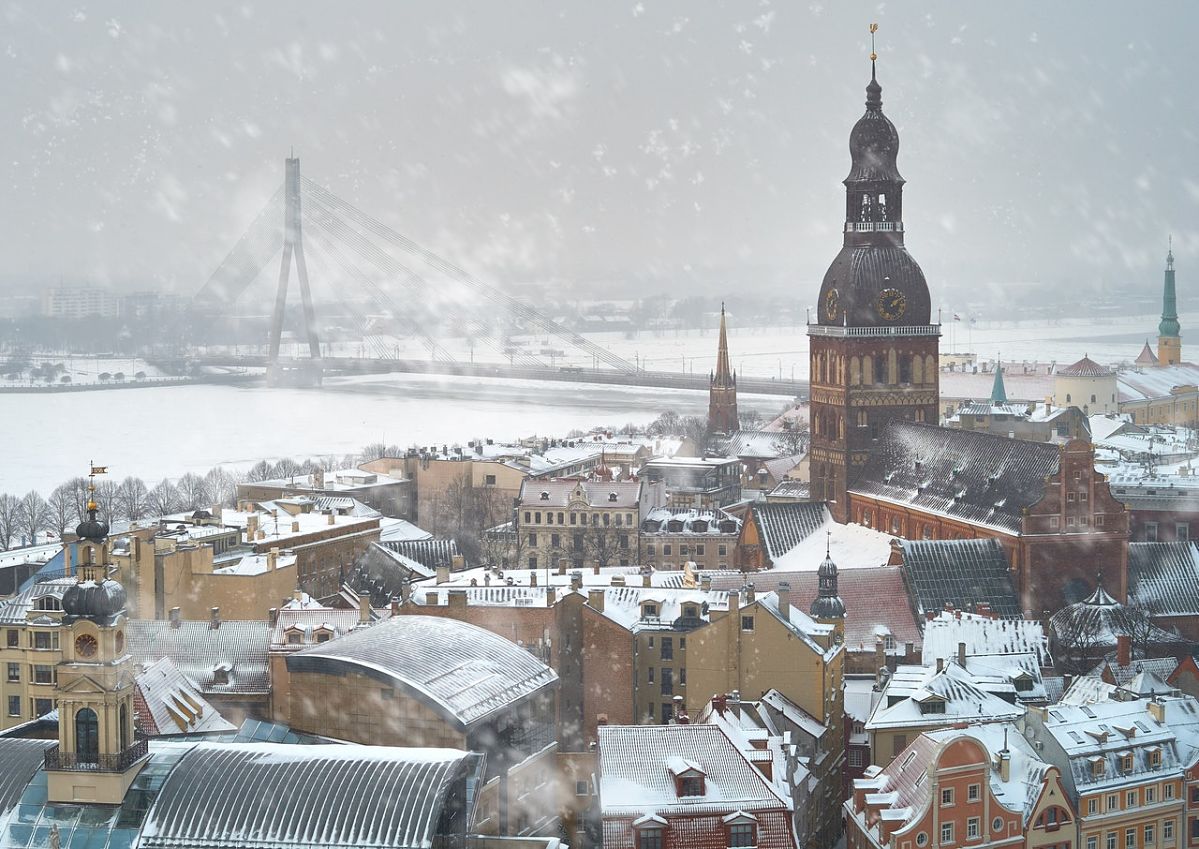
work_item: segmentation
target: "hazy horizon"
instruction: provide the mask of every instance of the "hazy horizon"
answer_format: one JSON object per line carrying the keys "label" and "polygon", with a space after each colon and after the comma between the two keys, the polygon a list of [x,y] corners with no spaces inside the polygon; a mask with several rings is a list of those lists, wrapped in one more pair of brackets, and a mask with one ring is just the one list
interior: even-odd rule
{"label": "hazy horizon", "polygon": [[1195,7],[1186,3],[963,6],[949,2],[788,6],[760,3],[502,4],[358,3],[345,12],[320,3],[248,4],[214,10],[129,2],[73,7],[11,4],[6,9],[4,167],[10,196],[0,220],[11,246],[0,258],[0,284],[10,289],[58,281],[195,293],[281,180],[282,160],[293,146],[306,174],[406,234],[510,290],[529,283],[562,283],[580,297],[626,297],[672,290],[708,295],[740,289],[808,297],[839,246],[849,129],[860,114],[869,71],[867,23],[877,19],[884,109],[900,130],[909,249],[924,268],[937,302],[1012,282],[1078,286],[1081,292],[1157,292],[1168,233],[1173,233],[1182,294],[1199,248],[1195,225],[1199,178],[1188,156],[1196,146],[1196,109],[1179,96]]}

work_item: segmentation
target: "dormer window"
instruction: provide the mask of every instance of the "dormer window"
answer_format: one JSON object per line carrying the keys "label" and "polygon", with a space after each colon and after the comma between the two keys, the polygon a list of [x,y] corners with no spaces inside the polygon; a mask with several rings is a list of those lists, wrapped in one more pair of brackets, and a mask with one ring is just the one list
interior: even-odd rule
{"label": "dormer window", "polygon": [[1102,778],[1105,774],[1105,760],[1101,757],[1093,757],[1090,762],[1092,778]]}
{"label": "dormer window", "polygon": [[303,643],[304,632],[302,628],[298,626],[291,626],[287,631],[285,639],[287,645],[299,645]]}
{"label": "dormer window", "polygon": [[946,711],[946,704],[943,700],[937,699],[932,700],[920,703],[920,710],[922,715],[933,714],[944,714]]}
{"label": "dormer window", "polygon": [[1161,766],[1162,762],[1162,750],[1159,748],[1153,748],[1148,751],[1149,764],[1153,768],[1157,768]]}
{"label": "dormer window", "polygon": [[333,634],[332,630],[326,627],[321,627],[314,632],[315,643],[323,643],[332,639]]}
{"label": "dormer window", "polygon": [[608,500],[611,504],[617,502],[618,498],[618,494],[615,492],[610,492],[608,496]]}
{"label": "dormer window", "polygon": [[677,756],[672,756],[667,759],[667,766],[674,777],[677,796],[681,798],[690,797],[700,797],[705,795],[705,780],[706,774],[697,762]]}
{"label": "dormer window", "polygon": [[696,797],[704,795],[704,778],[701,776],[694,776],[688,775],[679,778],[679,791],[678,795],[681,797]]}
{"label": "dormer window", "polygon": [[60,600],[56,597],[51,595],[46,595],[35,600],[34,609],[41,611],[59,611],[62,609]]}
{"label": "dormer window", "polygon": [[212,675],[212,685],[229,685],[229,673],[230,669],[228,665],[222,664],[214,667]]}
{"label": "dormer window", "polygon": [[757,846],[757,820],[753,815],[742,811],[737,812],[723,819],[727,832],[727,846],[733,849]]}
{"label": "dormer window", "polygon": [[1120,754],[1120,768],[1123,773],[1132,773],[1134,766],[1134,759],[1131,752],[1124,752]]}
{"label": "dormer window", "polygon": [[542,491],[540,494],[540,501],[549,501],[550,495],[549,491]]}
{"label": "dormer window", "polygon": [[658,604],[651,602],[647,602],[642,605],[642,612],[643,618],[657,618],[658,614]]}

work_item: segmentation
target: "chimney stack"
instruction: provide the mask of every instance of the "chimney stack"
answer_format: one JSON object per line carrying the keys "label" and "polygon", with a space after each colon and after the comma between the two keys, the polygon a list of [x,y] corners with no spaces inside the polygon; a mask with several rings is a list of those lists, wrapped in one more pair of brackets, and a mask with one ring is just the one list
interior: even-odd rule
{"label": "chimney stack", "polygon": [[939,656],[936,659],[936,671],[939,673],[943,671],[944,667],[944,658]]}
{"label": "chimney stack", "polygon": [[467,607],[467,593],[466,589],[457,588],[448,590],[448,607],[461,609]]}
{"label": "chimney stack", "polygon": [[558,570],[557,574],[562,576],[566,575],[567,571],[568,562],[567,558],[558,558]]}
{"label": "chimney stack", "polygon": [[365,592],[359,596],[359,624],[364,625],[369,624],[371,620],[371,612],[370,597],[369,593]]}
{"label": "chimney stack", "polygon": [[219,628],[221,624],[220,613],[220,607],[212,607],[210,610],[210,628],[214,630]]}
{"label": "chimney stack", "polygon": [[529,587],[538,587],[538,579],[537,570],[529,570]]}
{"label": "chimney stack", "polygon": [[443,563],[439,563],[436,568],[436,584],[443,584],[448,582],[450,578],[450,570],[449,566]]}
{"label": "chimney stack", "polygon": [[181,624],[181,609],[178,607],[172,607],[169,612],[170,627],[173,629],[178,629]]}
{"label": "chimney stack", "polygon": [[583,584],[582,581],[582,574],[578,571],[572,571],[570,574],[570,587],[572,591],[577,591],[581,589]]}
{"label": "chimney stack", "polygon": [[606,593],[604,588],[588,588],[588,602],[591,607],[599,612],[604,612],[605,606],[605,601]]}
{"label": "chimney stack", "polygon": [[278,566],[279,549],[276,547],[272,547],[267,554],[267,571],[275,571]]}
{"label": "chimney stack", "polygon": [[593,575],[600,575],[601,571],[601,568],[597,560],[593,567]]}
{"label": "chimney stack", "polygon": [[[330,526],[334,526],[336,523],[336,515],[334,511],[330,510],[327,515],[327,524]],[[298,529],[298,523],[293,523],[297,531]]]}
{"label": "chimney stack", "polygon": [[552,608],[556,602],[556,588],[551,585],[547,585],[547,590],[546,594],[547,606]]}
{"label": "chimney stack", "polygon": [[712,587],[712,580],[711,575],[703,575],[700,580],[700,587],[702,591],[709,592]]}
{"label": "chimney stack", "polygon": [[268,622],[272,628],[277,624],[278,618],[278,608],[273,607],[268,610]]}
{"label": "chimney stack", "polygon": [[390,601],[390,607],[391,615],[394,616],[399,615],[400,609],[400,600],[394,597]]}
{"label": "chimney stack", "polygon": [[454,554],[451,558],[451,568],[455,571],[462,571],[465,567],[464,557],[460,554]]}
{"label": "chimney stack", "polygon": [[789,582],[783,581],[778,584],[776,592],[779,612],[784,621],[790,621],[791,601],[791,586]]}
{"label": "chimney stack", "polygon": [[745,585],[744,590],[746,601],[746,606],[752,605],[756,599],[756,595],[754,585],[751,581]]}
{"label": "chimney stack", "polygon": [[1117,662],[1120,667],[1127,667],[1131,666],[1131,637],[1126,634],[1121,634],[1117,636]]}
{"label": "chimney stack", "polygon": [[957,660],[959,665],[965,668],[966,664],[966,651],[967,647],[965,642],[958,642]]}
{"label": "chimney stack", "polygon": [[293,520],[291,524],[291,532],[294,534],[299,533],[300,529],[300,524],[298,520]]}

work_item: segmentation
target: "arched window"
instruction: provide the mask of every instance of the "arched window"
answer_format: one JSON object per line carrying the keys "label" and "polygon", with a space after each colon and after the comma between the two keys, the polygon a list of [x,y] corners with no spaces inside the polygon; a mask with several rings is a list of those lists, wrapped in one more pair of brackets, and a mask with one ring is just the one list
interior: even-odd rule
{"label": "arched window", "polygon": [[1068,392],[1066,395],[1066,401],[1068,405],[1071,401],[1071,396]]}
{"label": "arched window", "polygon": [[889,349],[887,355],[887,385],[895,385],[898,381],[898,375],[897,354],[895,349]]}
{"label": "arched window", "polygon": [[865,355],[862,360],[863,378],[864,385],[873,385],[875,381],[873,363],[873,359],[871,355]]}
{"label": "arched window", "polygon": [[933,357],[931,354],[925,356],[924,371],[924,378],[926,383],[931,384],[935,382],[936,369],[937,367]]}
{"label": "arched window", "polygon": [[854,386],[860,385],[862,380],[861,365],[861,361],[856,355],[850,358],[850,384]]}
{"label": "arched window", "polygon": [[123,749],[131,744],[131,738],[129,732],[129,721],[127,704],[121,704],[119,714],[119,729],[120,735],[119,746]]}
{"label": "arched window", "polygon": [[75,718],[75,743],[77,759],[82,762],[95,763],[98,759],[99,750],[98,739],[98,719],[95,711],[90,708],[84,707],[77,712]]}
{"label": "arched window", "polygon": [[911,373],[911,382],[915,384],[920,384],[924,383],[923,366],[921,356],[917,355],[912,358]]}
{"label": "arched window", "polygon": [[887,202],[885,193],[880,193],[877,198],[878,207],[879,213],[878,217],[880,221],[889,221],[887,207]]}
{"label": "arched window", "polygon": [[912,358],[906,355],[899,356],[899,383],[907,385],[913,382]]}

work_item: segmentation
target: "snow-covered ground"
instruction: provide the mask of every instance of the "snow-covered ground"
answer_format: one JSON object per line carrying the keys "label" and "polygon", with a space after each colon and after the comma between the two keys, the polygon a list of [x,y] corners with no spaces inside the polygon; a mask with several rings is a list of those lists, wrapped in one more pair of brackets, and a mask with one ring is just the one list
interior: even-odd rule
{"label": "snow-covered ground", "polygon": [[164,376],[160,370],[139,358],[84,357],[64,355],[37,355],[30,358],[27,367],[20,370],[2,369],[0,375],[0,386],[38,386],[58,384],[82,385],[153,381]]}

